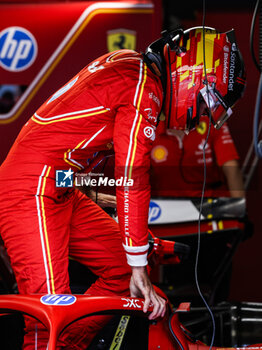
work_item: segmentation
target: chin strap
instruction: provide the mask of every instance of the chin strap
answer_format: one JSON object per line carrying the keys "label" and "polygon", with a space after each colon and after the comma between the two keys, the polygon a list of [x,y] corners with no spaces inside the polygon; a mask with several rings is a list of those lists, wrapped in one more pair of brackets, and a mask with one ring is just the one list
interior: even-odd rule
{"label": "chin strap", "polygon": [[162,74],[161,71],[158,67],[157,63],[153,61],[153,60],[149,58],[149,54],[150,56],[154,54],[151,54],[147,53],[147,54],[142,53],[144,62],[146,63],[149,68],[153,73],[159,77],[161,77]]}
{"label": "chin strap", "polygon": [[150,52],[146,52],[148,53],[142,53],[143,59],[146,64],[148,67],[153,73],[154,74],[160,78],[164,92],[166,91],[166,71],[163,60],[159,54]]}
{"label": "chin strap", "polygon": [[[164,93],[164,99],[165,101],[166,91],[166,83],[167,85],[166,71],[163,60],[159,54],[150,52],[146,52],[148,53],[142,53],[143,59],[146,64],[148,67],[152,72],[154,74],[160,78],[162,85],[162,86]],[[160,121],[160,117],[162,110],[161,110],[158,116],[157,121],[157,125],[158,125]],[[165,102],[163,101],[162,107],[163,106]]]}

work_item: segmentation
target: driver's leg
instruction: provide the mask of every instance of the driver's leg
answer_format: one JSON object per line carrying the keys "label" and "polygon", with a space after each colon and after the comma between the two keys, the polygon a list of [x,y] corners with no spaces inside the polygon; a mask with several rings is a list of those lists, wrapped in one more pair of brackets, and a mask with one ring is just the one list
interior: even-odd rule
{"label": "driver's leg", "polygon": [[[126,257],[122,246],[120,233],[118,224],[91,200],[80,192],[77,192],[74,203],[70,230],[69,251],[70,256],[86,266],[99,277],[96,281],[87,291],[86,294],[91,295],[120,295],[125,296],[129,295],[129,282],[131,274],[131,270],[126,261]],[[91,341],[94,336],[110,318],[104,316],[95,316],[79,322],[73,326],[73,324],[62,339],[67,342],[73,341],[75,345],[74,349],[85,349],[87,344]]]}

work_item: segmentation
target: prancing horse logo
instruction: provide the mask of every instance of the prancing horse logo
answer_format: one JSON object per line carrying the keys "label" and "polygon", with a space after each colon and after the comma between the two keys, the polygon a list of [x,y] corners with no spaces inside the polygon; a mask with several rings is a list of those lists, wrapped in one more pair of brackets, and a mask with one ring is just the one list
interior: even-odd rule
{"label": "prancing horse logo", "polygon": [[107,32],[107,47],[109,52],[110,52],[121,49],[126,49],[135,50],[136,48],[136,32],[131,30],[123,29],[117,29],[115,30],[111,30]]}

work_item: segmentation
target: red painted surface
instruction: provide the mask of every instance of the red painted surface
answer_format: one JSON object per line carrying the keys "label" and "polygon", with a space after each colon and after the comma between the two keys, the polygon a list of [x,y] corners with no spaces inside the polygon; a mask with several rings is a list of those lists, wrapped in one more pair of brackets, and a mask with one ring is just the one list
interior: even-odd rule
{"label": "red painted surface", "polygon": [[160,32],[161,25],[160,20],[156,23],[154,22],[156,10],[152,1],[131,1],[112,2],[69,1],[47,2],[40,1],[36,3],[32,1],[16,3],[0,4],[1,15],[0,32],[12,26],[21,27],[30,32],[34,37],[38,45],[37,55],[33,64],[23,71],[10,71],[0,66],[0,84],[19,84],[28,86],[27,90],[16,105],[8,115],[0,115],[0,146],[1,150],[0,159],[0,164],[4,159],[22,125],[29,119],[34,111],[58,88],[65,83],[82,68],[95,58],[109,51],[107,42],[110,31],[123,29],[134,34],[136,38],[136,44],[133,48],[141,52],[149,43],[155,39]]}
{"label": "red painted surface", "polygon": [[[81,295],[76,295],[74,304],[68,305],[51,304],[47,305],[41,301],[41,296],[37,295],[1,295],[0,300],[0,314],[7,313],[11,310],[19,311],[32,316],[41,322],[49,332],[50,336],[49,345],[49,350],[56,350],[56,342],[60,334],[65,327],[84,316],[92,314],[96,314],[102,311],[108,312],[108,314],[113,313],[113,314],[120,310],[126,314],[130,314],[130,312],[140,312],[140,317],[146,316],[142,311],[143,303],[142,299],[134,298],[108,297],[93,297]],[[49,295],[50,298],[55,298],[60,295]],[[151,306],[148,312],[152,311]]]}

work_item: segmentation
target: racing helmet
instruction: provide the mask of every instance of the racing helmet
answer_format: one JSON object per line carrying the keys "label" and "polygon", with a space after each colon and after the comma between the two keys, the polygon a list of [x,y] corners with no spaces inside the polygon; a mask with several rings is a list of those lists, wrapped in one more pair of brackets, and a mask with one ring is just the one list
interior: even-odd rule
{"label": "racing helmet", "polygon": [[150,45],[147,50],[148,53],[155,53],[161,56],[162,63],[165,67],[165,97],[163,105],[163,109],[166,119],[166,127],[170,129],[192,130],[199,122],[201,115],[207,115],[211,114],[211,120],[215,128],[219,129],[232,113],[232,108],[242,95],[244,91],[246,81],[244,63],[236,42],[234,30],[224,33],[220,33],[213,28],[207,27],[195,27],[184,31],[181,29],[170,32],[163,32],[163,37]]}

